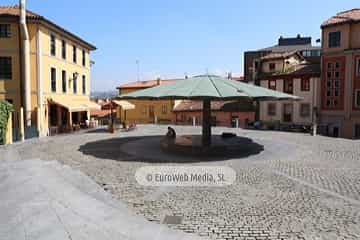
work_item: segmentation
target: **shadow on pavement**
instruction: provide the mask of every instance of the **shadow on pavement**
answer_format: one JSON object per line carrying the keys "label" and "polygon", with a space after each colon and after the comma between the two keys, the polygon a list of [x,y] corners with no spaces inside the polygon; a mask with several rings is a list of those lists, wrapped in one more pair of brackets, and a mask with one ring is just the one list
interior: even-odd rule
{"label": "shadow on pavement", "polygon": [[232,143],[225,152],[222,152],[218,154],[212,154],[209,156],[191,156],[187,154],[184,154],[164,152],[161,148],[160,142],[163,136],[146,136],[142,137],[128,137],[108,139],[91,142],[89,142],[79,147],[79,151],[86,155],[90,155],[99,159],[110,160],[155,163],[190,163],[212,161],[221,161],[244,158],[254,155],[260,154],[264,150],[264,146],[252,141],[251,139],[243,137],[237,137],[233,138]]}

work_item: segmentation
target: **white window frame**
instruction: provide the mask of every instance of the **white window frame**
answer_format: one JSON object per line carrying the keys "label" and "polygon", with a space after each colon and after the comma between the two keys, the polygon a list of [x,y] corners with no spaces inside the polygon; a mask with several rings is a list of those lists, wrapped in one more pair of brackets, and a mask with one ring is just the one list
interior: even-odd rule
{"label": "white window frame", "polygon": [[[53,57],[56,57],[57,56],[56,45],[56,40],[57,38],[55,33],[51,32],[49,32],[49,39],[50,37],[49,46],[49,55]],[[55,54],[53,55],[51,51],[52,49],[52,36],[54,36],[55,40],[54,38],[55,42]]]}
{"label": "white window frame", "polygon": [[[58,89],[57,86],[58,72],[56,66],[52,65],[51,64],[49,73],[50,77],[49,76],[50,84],[50,93],[57,93]],[[53,91],[52,86],[52,69],[55,69],[55,91]]]}
{"label": "white window frame", "polygon": [[[61,59],[66,60],[67,60],[68,57],[67,54],[68,56],[67,51],[67,43],[66,39],[61,39]],[[65,59],[63,56],[63,41],[65,44]]]}
{"label": "white window frame", "polygon": [[[63,69],[61,72],[61,90],[63,94],[66,94],[68,91],[68,83],[67,85],[68,81],[67,76],[67,71]],[[64,92],[63,85],[63,80],[64,82],[63,75],[63,71],[65,74],[65,90]]]}
{"label": "white window frame", "polygon": [[81,82],[82,86],[81,91],[83,95],[86,95],[87,93],[87,88],[86,79],[86,75],[83,74],[81,80],[82,84]]}
{"label": "white window frame", "polygon": [[[74,43],[72,46],[72,51],[71,62],[74,64],[78,64],[78,48]],[[75,55],[75,59],[74,57]]]}

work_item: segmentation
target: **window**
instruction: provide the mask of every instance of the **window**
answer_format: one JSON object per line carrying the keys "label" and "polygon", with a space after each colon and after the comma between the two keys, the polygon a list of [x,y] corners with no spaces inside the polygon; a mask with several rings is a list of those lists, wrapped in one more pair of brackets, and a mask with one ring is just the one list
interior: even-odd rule
{"label": "window", "polygon": [[312,50],[312,56],[319,57],[321,56],[321,51],[319,50]]}
{"label": "window", "polygon": [[300,105],[300,116],[303,117],[309,117],[310,115],[310,104],[304,103]]}
{"label": "window", "polygon": [[340,68],[340,64],[341,63],[337,62],[335,64],[335,69],[339,69]]}
{"label": "window", "polygon": [[355,106],[356,108],[360,108],[360,89],[356,89],[358,90],[355,90]]}
{"label": "window", "polygon": [[293,92],[293,81],[291,80],[284,80],[284,92],[287,93],[292,94]]}
{"label": "window", "polygon": [[301,79],[301,91],[310,91],[310,79],[308,78],[305,78]]}
{"label": "window", "polygon": [[85,96],[86,92],[86,77],[84,74],[82,77],[82,92]]}
{"label": "window", "polygon": [[76,46],[73,46],[73,63],[77,63],[77,50]]}
{"label": "window", "polygon": [[329,37],[328,41],[329,39],[328,46],[330,48],[335,48],[340,47],[341,43],[341,32],[339,31],[335,31],[337,32],[330,32],[328,36]]}
{"label": "window", "polygon": [[77,74],[75,73],[73,73],[73,93],[76,94],[77,92]]}
{"label": "window", "polygon": [[10,57],[0,57],[0,79],[4,80],[8,80],[12,79],[12,58]]}
{"label": "window", "polygon": [[10,38],[11,36],[11,28],[10,24],[0,24],[0,38]]}
{"label": "window", "polygon": [[331,105],[331,101],[332,100],[328,99],[326,101],[326,107],[328,107],[328,109]]}
{"label": "window", "polygon": [[67,90],[66,71],[63,70],[62,73],[62,92],[65,93],[66,93]]}
{"label": "window", "polygon": [[162,105],[162,112],[163,114],[167,114],[167,105]]}
{"label": "window", "polygon": [[56,54],[56,40],[55,35],[51,34],[50,37],[50,52],[51,56],[55,56]]}
{"label": "window", "polygon": [[357,65],[356,63],[357,68],[357,72],[356,70],[357,73],[357,76],[360,76],[360,58],[357,59]]}
{"label": "window", "polygon": [[306,57],[311,57],[312,55],[312,54],[311,50],[307,50],[303,51],[303,56]]}
{"label": "window", "polygon": [[82,65],[85,66],[86,66],[86,55],[85,50],[82,50]]}
{"label": "window", "polygon": [[56,92],[56,70],[55,68],[51,68],[51,90],[52,92]]}
{"label": "window", "polygon": [[340,98],[342,93],[341,91],[342,87],[341,78],[344,77],[340,75],[340,70],[342,67],[341,62],[337,61],[335,62],[328,62],[327,65],[326,86],[325,92],[326,94],[325,103],[325,107],[328,108],[339,108],[341,103]]}
{"label": "window", "polygon": [[269,70],[271,71],[275,71],[276,68],[276,64],[274,63],[269,63]]}
{"label": "window", "polygon": [[333,81],[329,80],[327,82],[327,88],[331,88],[332,84],[332,82]]}
{"label": "window", "polygon": [[269,80],[269,81],[268,85],[269,84],[268,88],[274,90],[276,90],[276,80]]}
{"label": "window", "polygon": [[275,116],[276,114],[276,103],[268,103],[268,116]]}
{"label": "window", "polygon": [[62,58],[65,59],[66,59],[66,41],[64,40],[62,40]]}

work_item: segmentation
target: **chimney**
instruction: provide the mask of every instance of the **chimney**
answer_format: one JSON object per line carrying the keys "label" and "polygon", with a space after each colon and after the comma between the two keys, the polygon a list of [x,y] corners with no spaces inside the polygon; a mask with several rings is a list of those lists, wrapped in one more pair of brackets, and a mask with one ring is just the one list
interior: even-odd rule
{"label": "chimney", "polygon": [[25,118],[26,127],[27,126],[31,126],[31,97],[30,70],[30,53],[29,36],[27,27],[26,22],[26,1],[24,0],[19,0],[20,10],[20,17],[19,21],[20,29],[20,35],[22,43],[22,49],[21,54],[22,52],[23,71],[24,93]]}
{"label": "chimney", "polygon": [[157,85],[160,85],[161,83],[161,78],[159,76],[157,79]]}

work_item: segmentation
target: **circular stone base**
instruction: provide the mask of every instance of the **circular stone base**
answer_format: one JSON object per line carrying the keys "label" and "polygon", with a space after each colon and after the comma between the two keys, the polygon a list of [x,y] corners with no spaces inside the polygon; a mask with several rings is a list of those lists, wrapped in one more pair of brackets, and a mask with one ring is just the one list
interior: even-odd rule
{"label": "circular stone base", "polygon": [[245,138],[234,137],[228,138],[224,138],[220,136],[212,136],[210,146],[202,146],[202,136],[186,135],[184,136],[177,136],[176,139],[171,139],[164,137],[161,141],[161,147],[163,151],[170,153],[195,156],[219,156],[227,154],[229,150],[234,149],[240,146],[247,146],[252,143],[253,143],[251,139]]}
{"label": "circular stone base", "polygon": [[181,143],[183,144],[178,143],[169,147],[164,144],[163,137],[157,136],[153,136],[128,142],[120,146],[120,151],[135,157],[140,161],[176,163],[196,162],[207,161],[221,161],[236,158],[243,158],[259,154],[264,151],[264,146],[254,142],[251,139],[243,137],[223,138],[220,136],[212,136],[212,144],[210,148],[204,149],[201,145],[201,136],[187,136],[194,140],[192,145]]}

